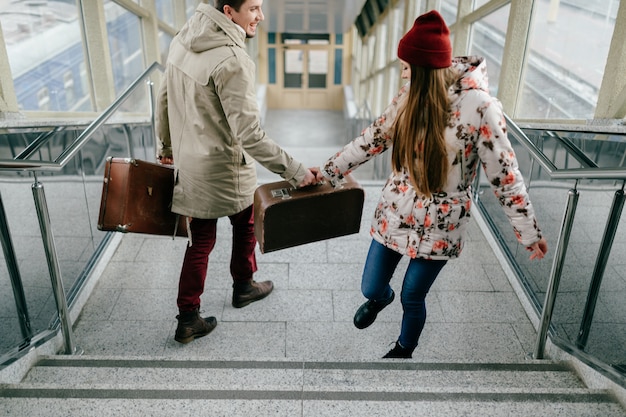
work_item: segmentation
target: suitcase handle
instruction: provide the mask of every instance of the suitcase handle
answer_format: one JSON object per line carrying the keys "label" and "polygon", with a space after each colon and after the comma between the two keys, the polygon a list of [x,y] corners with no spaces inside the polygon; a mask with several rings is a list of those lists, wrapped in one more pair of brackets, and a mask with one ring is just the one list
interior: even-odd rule
{"label": "suitcase handle", "polygon": [[[294,188],[281,188],[270,190],[272,198],[279,198],[285,200],[292,198],[290,191]],[[347,180],[343,179],[338,179],[336,180],[331,180],[330,183],[334,189],[342,189]],[[303,188],[319,186],[326,184],[326,181],[322,181],[312,185],[307,186]]]}

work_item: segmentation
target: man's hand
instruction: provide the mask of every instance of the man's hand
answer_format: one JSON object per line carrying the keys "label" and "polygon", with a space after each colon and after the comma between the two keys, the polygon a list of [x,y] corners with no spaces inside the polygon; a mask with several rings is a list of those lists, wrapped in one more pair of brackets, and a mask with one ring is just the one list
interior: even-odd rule
{"label": "man's hand", "polygon": [[317,179],[317,175],[309,169],[307,169],[307,172],[304,179],[303,180],[299,185],[298,183],[298,188],[305,187],[305,186],[317,184],[319,182]]}
{"label": "man's hand", "polygon": [[319,168],[320,167],[312,167],[308,169],[315,175],[316,180],[318,183],[324,181],[325,178],[324,177]]}
{"label": "man's hand", "polygon": [[173,162],[173,157],[159,157],[157,162],[164,165],[173,165],[174,161]]}

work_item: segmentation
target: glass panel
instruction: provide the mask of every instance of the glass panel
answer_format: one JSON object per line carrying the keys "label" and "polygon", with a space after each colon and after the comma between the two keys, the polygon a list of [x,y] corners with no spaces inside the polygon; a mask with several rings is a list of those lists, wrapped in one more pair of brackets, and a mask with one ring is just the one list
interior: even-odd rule
{"label": "glass panel", "polygon": [[[323,32],[321,33],[329,32],[328,25],[329,18],[328,14],[325,10],[327,6],[322,4],[316,7],[315,3],[310,3],[310,6],[308,20],[309,25],[308,28],[313,32]],[[312,10],[317,9],[319,10]]]}
{"label": "glass panel", "polygon": [[374,102],[376,104],[373,108],[374,114],[378,115],[382,113],[385,108],[390,104],[385,102],[383,99],[384,84],[385,78],[383,73],[379,72],[374,78],[374,83],[375,87],[374,94]]}
{"label": "glass panel", "polygon": [[[586,344],[578,345],[578,337],[597,263],[611,206],[616,193],[621,193],[622,183],[609,180],[581,180],[576,184],[571,180],[551,180],[536,162],[532,167],[530,155],[513,134],[509,134],[523,174],[531,183],[529,192],[541,229],[552,246],[557,240],[570,189],[577,188],[579,195],[571,235],[567,246],[562,277],[555,303],[552,323],[558,343],[584,350],[603,362],[624,371],[626,363],[626,308],[623,301],[626,294],[626,272],[624,256],[626,245],[626,210],[618,216],[618,228],[602,275],[599,279],[597,304],[593,313],[589,337]],[[626,160],[626,137],[622,134],[566,131],[523,129],[527,136],[559,170],[592,166],[607,168],[624,167]],[[529,261],[527,252],[517,243],[511,227],[489,185],[481,177],[480,207],[486,210],[495,235],[510,254],[519,271],[522,286],[538,306],[543,304],[551,273],[554,251],[548,253],[545,259],[540,262]]]}
{"label": "glass panel", "polygon": [[157,0],[156,2],[157,14],[158,18],[171,26],[174,26],[174,3],[170,0]]}
{"label": "glass panel", "polygon": [[304,14],[296,10],[286,10],[285,13],[285,32],[296,32],[301,31],[304,26]]}
{"label": "glass panel", "polygon": [[397,50],[399,42],[405,32],[403,28],[404,20],[404,0],[398,3],[393,11],[391,18],[392,19],[391,28],[391,47],[387,54],[389,61],[395,60],[397,57]]}
{"label": "glass panel", "polygon": [[367,45],[367,67],[364,68],[364,75],[369,75],[375,67],[374,65],[376,56],[375,52],[376,40],[376,35],[374,34],[368,38]]}
{"label": "glass panel", "polygon": [[106,0],[104,7],[107,25],[107,32],[113,70],[116,96],[118,95],[126,88],[142,73],[145,68],[143,60],[142,47],[142,38],[140,28],[140,19],[135,15],[127,11],[110,0]]}
{"label": "glass panel", "polygon": [[159,31],[159,45],[161,56],[161,62],[164,63],[166,62],[169,51],[169,48],[173,37],[168,34],[168,33],[161,31]]}
{"label": "glass panel", "polygon": [[308,88],[326,88],[326,81],[328,70],[329,61],[328,56],[328,50],[310,50],[308,58]]}
{"label": "glass panel", "polygon": [[84,59],[81,33],[76,6],[65,2],[17,2],[0,2],[0,19],[18,103],[20,110],[81,111],[91,111],[90,92],[83,87],[88,84],[84,67]]}
{"label": "glass panel", "polygon": [[[131,156],[146,160],[154,160],[153,127],[148,122],[131,124],[104,124],[96,134],[61,171],[43,173],[37,177],[44,190],[60,268],[66,294],[70,298],[85,271],[92,263],[98,247],[108,234],[96,229],[102,189],[105,159],[109,156],[124,157]],[[57,316],[49,272],[31,187],[35,179],[27,172],[1,171],[0,176],[0,189],[8,223],[31,325],[34,335],[49,328]],[[0,157],[4,159],[19,159],[51,162],[84,131],[79,127],[68,126],[56,132],[52,127],[12,128],[0,135]],[[16,313],[16,304],[4,256],[4,251],[0,252],[0,260],[0,355],[19,345],[23,339]],[[36,139],[43,137],[48,140],[42,143]]]}
{"label": "glass panel", "polygon": [[341,49],[336,49],[335,52],[335,58],[334,81],[334,85],[341,85],[342,83],[342,79],[343,57],[343,50]]}
{"label": "glass panel", "polygon": [[304,71],[303,50],[284,50],[284,64],[285,68],[284,73],[284,88],[302,88],[302,76]]}
{"label": "glass panel", "polygon": [[492,0],[474,0],[473,10],[477,10],[478,9],[485,4],[491,1]]}
{"label": "glass panel", "polygon": [[[314,49],[309,51],[308,56],[308,88],[326,88],[327,84],[327,80],[326,80],[329,69],[329,54],[327,49],[318,50]],[[319,39],[308,39],[308,45],[322,45],[327,47],[329,44],[329,40]]]}
{"label": "glass panel", "polygon": [[190,18],[194,13],[197,6],[198,1],[196,0],[186,0],[186,12],[187,18]]}
{"label": "glass panel", "polygon": [[[440,12],[445,21],[448,26],[456,22],[457,16],[457,0],[443,0],[441,3],[441,7]],[[465,0],[463,1],[469,1]]]}
{"label": "glass panel", "polygon": [[497,96],[499,78],[501,70],[506,32],[510,9],[510,5],[506,5],[476,22],[472,26],[472,31],[470,48],[470,55],[476,55],[484,57],[486,59],[490,91],[492,95]]}
{"label": "glass panel", "polygon": [[388,94],[387,98],[386,103],[389,104],[393,98],[398,92],[401,84],[400,83],[401,79],[400,78],[400,67],[397,65],[392,65],[389,70],[389,78],[390,82],[389,83],[390,88],[388,90]]}
{"label": "glass panel", "polygon": [[377,48],[376,55],[377,59],[376,65],[376,69],[382,69],[386,64],[386,53],[385,53],[388,49],[388,25],[386,21],[384,21],[378,26],[377,33]]}
{"label": "glass panel", "polygon": [[[0,338],[0,354],[28,342],[30,317],[28,309],[28,305],[23,298],[23,292],[17,291],[22,302],[16,302],[15,292],[13,289],[13,280],[9,274],[7,264],[3,251],[0,255],[0,334],[2,334],[2,338]],[[0,181],[0,191],[2,207],[6,214],[7,222],[11,211],[7,211],[4,201],[8,193],[3,189]],[[18,266],[17,276],[13,277],[16,282],[16,288],[22,287],[22,281]],[[11,233],[11,228],[9,225],[7,233]],[[12,243],[13,251],[15,245]],[[17,258],[12,260],[17,262]],[[18,313],[18,303],[20,308]]]}
{"label": "glass panel", "polygon": [[527,60],[523,83],[522,95],[516,116],[522,118],[545,119],[589,119],[593,118],[615,24],[615,15],[619,1],[604,2],[604,7],[599,6],[599,2],[577,2],[577,7],[569,7],[564,4],[551,9],[551,2],[543,0],[535,2],[532,28],[528,39],[530,50]]}
{"label": "glass panel", "polygon": [[276,84],[276,71],[277,73],[276,66],[276,48],[268,48],[268,72],[269,84]]}

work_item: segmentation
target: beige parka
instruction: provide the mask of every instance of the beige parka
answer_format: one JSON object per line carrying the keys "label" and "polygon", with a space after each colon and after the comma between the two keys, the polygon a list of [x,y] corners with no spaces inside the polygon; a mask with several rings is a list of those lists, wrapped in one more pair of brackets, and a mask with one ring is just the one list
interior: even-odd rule
{"label": "beige parka", "polygon": [[280,175],[294,186],[302,182],[306,173],[306,168],[281,149],[262,129],[256,97],[255,76],[255,65],[247,53],[245,45],[245,32],[218,10],[206,4],[200,4],[193,15],[171,42],[164,78],[157,99],[157,157],[173,157],[175,168],[175,185],[171,211],[179,214],[199,218],[218,218],[238,213],[251,205],[257,182],[255,160],[271,171]]}

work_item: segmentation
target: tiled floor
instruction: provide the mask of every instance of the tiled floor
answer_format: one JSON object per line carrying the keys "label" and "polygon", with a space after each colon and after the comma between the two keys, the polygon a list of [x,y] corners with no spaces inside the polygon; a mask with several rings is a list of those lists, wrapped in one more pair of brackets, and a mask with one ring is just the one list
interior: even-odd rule
{"label": "tiled floor", "polygon": [[[367,186],[363,223],[359,234],[301,246],[258,256],[259,268],[256,280],[272,279],[277,287],[268,298],[239,310],[230,306],[231,280],[228,270],[230,247],[230,224],[226,221],[218,221],[218,243],[211,257],[202,308],[204,314],[218,317],[218,327],[211,335],[184,346],[173,340],[177,312],[175,302],[178,275],[186,242],[184,238],[175,239],[130,234],[125,236],[87,303],[75,327],[75,337],[86,354],[213,358],[325,360],[369,360],[381,357],[397,337],[402,310],[398,299],[379,315],[377,322],[368,329],[358,330],[352,324],[353,313],[364,300],[360,292],[360,276],[369,241],[368,230],[369,215],[376,200],[378,188]],[[461,258],[451,262],[445,267],[428,296],[428,321],[414,358],[420,361],[480,361],[499,362],[522,361],[533,346],[535,331],[478,227],[474,224],[470,231],[468,244]],[[393,279],[394,288],[399,293],[404,261]]]}
{"label": "tiled floor", "polygon": [[[203,314],[217,316],[218,325],[214,333],[183,346],[174,340],[177,280],[187,240],[126,234],[87,303],[75,326],[75,339],[86,354],[216,359],[357,360],[378,360],[398,337],[402,311],[399,298],[379,315],[377,322],[368,329],[358,330],[351,324],[354,313],[364,299],[360,292],[360,277],[369,242],[369,223],[382,184],[371,181],[367,165],[354,173],[365,188],[366,196],[361,233],[266,254],[258,254],[259,269],[256,280],[274,280],[275,290],[268,298],[241,309],[234,309],[230,304],[232,282],[228,270],[230,247],[230,224],[225,218],[218,221],[218,242],[211,257],[202,306]],[[414,355],[414,361],[524,362],[535,344],[535,330],[475,220],[469,232],[467,245],[460,259],[448,263],[428,295],[428,319],[420,344]],[[308,166],[317,166],[347,141],[341,113],[325,113],[321,124],[319,114],[273,111],[268,114],[266,125],[268,134]],[[398,294],[406,261],[402,261],[392,283]],[[260,168],[259,181],[273,181],[281,178]],[[303,146],[302,143],[316,143],[317,137],[322,146]],[[293,134],[306,140],[290,141]]]}

